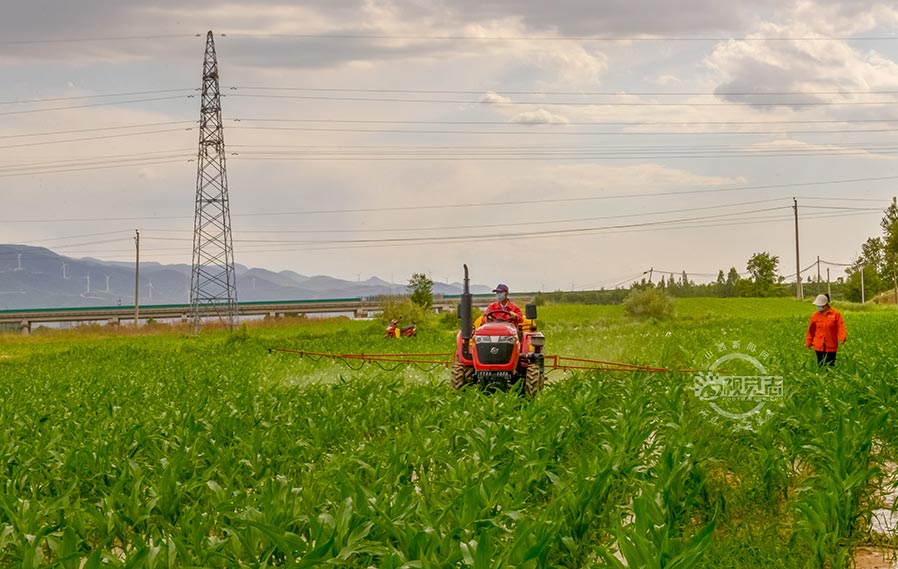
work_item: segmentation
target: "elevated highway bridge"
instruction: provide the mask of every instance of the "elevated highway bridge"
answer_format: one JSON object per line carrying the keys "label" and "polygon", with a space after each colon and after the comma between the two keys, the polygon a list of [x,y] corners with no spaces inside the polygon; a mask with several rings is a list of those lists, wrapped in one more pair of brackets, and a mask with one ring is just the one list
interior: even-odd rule
{"label": "elevated highway bridge", "polygon": [[[105,323],[113,325],[151,319],[188,321],[190,317],[190,304],[185,304],[139,306],[136,319],[134,306],[50,308],[0,311],[0,328],[17,328],[24,334],[30,333],[33,326],[51,323]],[[342,299],[238,302],[239,317],[266,316],[273,318],[314,314],[350,315],[357,318],[365,318],[382,310],[383,299],[346,298]],[[454,311],[460,297],[453,295],[434,298],[434,310],[438,312]],[[475,295],[475,305],[486,306],[495,297],[487,295]],[[515,295],[512,299],[517,302],[527,300],[531,297],[519,297]]]}

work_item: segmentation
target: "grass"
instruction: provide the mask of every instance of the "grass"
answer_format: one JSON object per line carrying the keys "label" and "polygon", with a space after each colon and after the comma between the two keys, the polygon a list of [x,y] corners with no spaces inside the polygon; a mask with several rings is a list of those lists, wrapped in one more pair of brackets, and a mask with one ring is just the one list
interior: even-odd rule
{"label": "grass", "polygon": [[0,336],[0,387],[0,566],[143,566],[566,567],[619,566],[622,558],[632,567],[846,567],[856,546],[867,541],[866,520],[886,464],[896,459],[898,424],[892,408],[898,382],[898,365],[890,339],[898,336],[896,312],[844,309],[850,339],[834,370],[819,370],[802,345],[810,306],[788,299],[680,299],[677,319],[662,323],[634,323],[616,307],[546,306],[539,310],[550,353],[672,366],[701,367],[719,348],[755,346],[784,378],[785,396],[767,422],[748,430],[715,416],[692,391],[693,374],[552,374],[554,384],[531,402],[507,393],[450,392],[447,371],[352,369],[340,363],[267,352],[273,346],[330,352],[451,352],[455,333],[436,318],[419,326],[418,339],[384,340],[380,324],[339,319],[270,327],[256,324],[236,336],[214,331],[195,339],[179,329],[139,335],[97,329]]}

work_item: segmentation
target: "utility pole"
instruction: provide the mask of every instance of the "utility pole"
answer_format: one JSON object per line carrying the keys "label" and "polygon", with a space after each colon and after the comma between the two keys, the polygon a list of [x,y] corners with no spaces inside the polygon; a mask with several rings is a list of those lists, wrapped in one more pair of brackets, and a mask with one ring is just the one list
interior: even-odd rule
{"label": "utility pole", "polygon": [[203,69],[197,179],[195,202],[195,218],[190,299],[194,333],[199,333],[204,316],[217,316],[230,330],[236,326],[238,318],[236,283],[230,216],[218,66],[213,34],[210,30],[207,34]]}
{"label": "utility pole", "polygon": [[865,303],[865,293],[864,270],[864,265],[860,266],[861,288],[861,300],[862,304]]}
{"label": "utility pole", "polygon": [[797,199],[793,196],[793,205],[795,224],[795,237],[796,259],[796,296],[799,300],[803,299],[803,294],[801,278],[800,258],[799,249],[800,251],[799,242],[798,208]]}
{"label": "utility pole", "polygon": [[830,298],[831,298],[831,288],[830,273],[830,269],[831,268],[827,267],[827,293]]}
{"label": "utility pole", "polygon": [[652,283],[653,275],[653,267],[650,267],[649,274],[649,281],[650,285]]}
{"label": "utility pole", "polygon": [[140,239],[139,230],[135,230],[135,250],[136,254],[135,261],[135,290],[134,313],[134,321],[135,329],[139,324],[139,277]]}
{"label": "utility pole", "polygon": [[18,261],[18,265],[16,271],[23,271],[21,261],[22,257],[22,253],[17,253]]}

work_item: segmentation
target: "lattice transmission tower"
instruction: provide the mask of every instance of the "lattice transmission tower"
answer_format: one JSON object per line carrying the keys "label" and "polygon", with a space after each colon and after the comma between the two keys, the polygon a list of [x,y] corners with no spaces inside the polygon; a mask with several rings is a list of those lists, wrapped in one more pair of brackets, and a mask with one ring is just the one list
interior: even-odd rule
{"label": "lattice transmission tower", "polygon": [[231,230],[218,68],[212,30],[207,35],[203,71],[202,101],[200,115],[198,160],[190,299],[192,320],[195,332],[199,332],[204,319],[215,316],[232,329],[236,325],[238,316],[236,281]]}

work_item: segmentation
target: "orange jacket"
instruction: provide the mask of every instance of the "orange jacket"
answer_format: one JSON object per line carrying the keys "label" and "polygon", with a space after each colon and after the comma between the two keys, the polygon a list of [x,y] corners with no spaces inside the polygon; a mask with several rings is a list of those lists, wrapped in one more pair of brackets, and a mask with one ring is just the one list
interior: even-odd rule
{"label": "orange jacket", "polygon": [[847,338],[845,325],[841,314],[832,308],[822,311],[818,311],[812,314],[805,342],[806,347],[813,346],[814,350],[824,352],[836,352],[840,342],[844,342]]}

